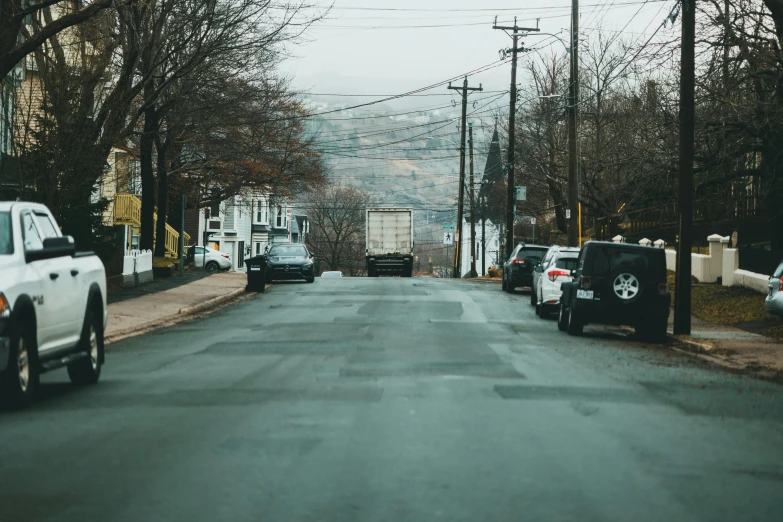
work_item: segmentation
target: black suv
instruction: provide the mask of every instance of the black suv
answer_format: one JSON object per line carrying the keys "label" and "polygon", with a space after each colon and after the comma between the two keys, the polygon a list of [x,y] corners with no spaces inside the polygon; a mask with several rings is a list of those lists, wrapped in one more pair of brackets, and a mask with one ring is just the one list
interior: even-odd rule
{"label": "black suv", "polygon": [[580,252],[572,282],[563,283],[558,322],[559,329],[573,335],[580,335],[586,324],[593,323],[634,326],[638,336],[657,341],[665,339],[671,298],[667,285],[665,253],[663,249],[628,244],[590,241],[584,244]]}
{"label": "black suv", "polygon": [[534,267],[541,262],[550,246],[534,245],[527,245],[521,242],[514,250],[508,260],[504,263],[503,272],[502,288],[504,291],[511,292],[518,287],[532,287]]}

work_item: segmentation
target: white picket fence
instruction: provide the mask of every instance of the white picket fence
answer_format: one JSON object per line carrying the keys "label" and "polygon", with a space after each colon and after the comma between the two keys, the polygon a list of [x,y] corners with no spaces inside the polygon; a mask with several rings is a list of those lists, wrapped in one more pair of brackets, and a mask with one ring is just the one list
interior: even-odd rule
{"label": "white picket fence", "polygon": [[144,282],[152,281],[152,250],[128,250],[124,257],[123,266],[123,274],[124,284],[130,286],[134,286]]}
{"label": "white picket fence", "polygon": [[[707,237],[709,248],[709,254],[691,254],[692,267],[691,274],[702,283],[716,283],[720,277],[722,286],[740,286],[764,293],[768,292],[769,275],[761,274],[739,269],[739,249],[728,248],[730,238],[715,234]],[[676,258],[677,252],[673,250],[666,250],[666,260],[667,270],[676,271]],[[654,246],[660,248],[665,248],[665,242],[660,239],[654,242],[645,238],[638,242],[643,246]],[[619,235],[612,239],[613,242],[625,242],[623,237]]]}

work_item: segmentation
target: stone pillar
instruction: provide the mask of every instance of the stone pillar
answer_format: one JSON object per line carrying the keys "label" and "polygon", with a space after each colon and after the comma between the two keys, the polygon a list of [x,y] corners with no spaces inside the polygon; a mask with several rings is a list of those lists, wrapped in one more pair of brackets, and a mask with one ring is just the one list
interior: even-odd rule
{"label": "stone pillar", "polygon": [[[723,252],[728,242],[728,237],[725,238],[717,234],[714,234],[707,237],[709,245],[709,261],[708,280],[713,281],[717,281],[718,278],[722,278],[723,256]],[[727,239],[726,243],[723,243],[723,239]]]}
{"label": "stone pillar", "polygon": [[735,282],[735,272],[739,266],[739,260],[738,249],[726,248],[723,251],[722,274],[722,286],[734,286]]}
{"label": "stone pillar", "polygon": [[619,235],[618,235],[613,238],[612,237],[612,242],[617,243],[623,243],[624,241],[624,240],[623,236]]}
{"label": "stone pillar", "polygon": [[652,243],[652,241],[651,240],[647,238],[644,238],[639,241],[639,243],[640,245],[650,247]]}
{"label": "stone pillar", "polygon": [[660,239],[658,240],[657,240],[653,243],[656,248],[661,248],[661,249],[665,248],[666,244],[664,240]]}

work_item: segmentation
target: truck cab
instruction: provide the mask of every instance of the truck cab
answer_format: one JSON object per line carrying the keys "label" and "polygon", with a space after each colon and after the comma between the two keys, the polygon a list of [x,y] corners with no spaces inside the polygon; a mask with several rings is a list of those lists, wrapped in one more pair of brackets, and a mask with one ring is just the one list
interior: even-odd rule
{"label": "truck cab", "polygon": [[99,258],[92,253],[76,253],[73,238],[62,235],[54,217],[46,206],[34,203],[0,202],[0,401],[15,406],[24,406],[32,399],[41,373],[66,365],[72,381],[77,384],[97,383],[103,361],[103,334],[107,319],[105,270]]}

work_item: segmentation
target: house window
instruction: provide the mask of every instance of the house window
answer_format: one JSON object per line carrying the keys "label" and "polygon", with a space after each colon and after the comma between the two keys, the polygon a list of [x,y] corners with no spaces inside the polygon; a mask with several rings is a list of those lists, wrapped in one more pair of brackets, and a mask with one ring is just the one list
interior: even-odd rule
{"label": "house window", "polygon": [[268,220],[268,208],[264,200],[259,199],[256,203],[256,207],[255,220],[258,223],[266,223]]}
{"label": "house window", "polygon": [[260,255],[261,253],[261,244],[260,242],[256,242],[255,245],[255,253],[256,255]]}
{"label": "house window", "polygon": [[282,206],[277,205],[277,210],[276,225],[279,229],[285,226],[284,221],[284,216]]}

